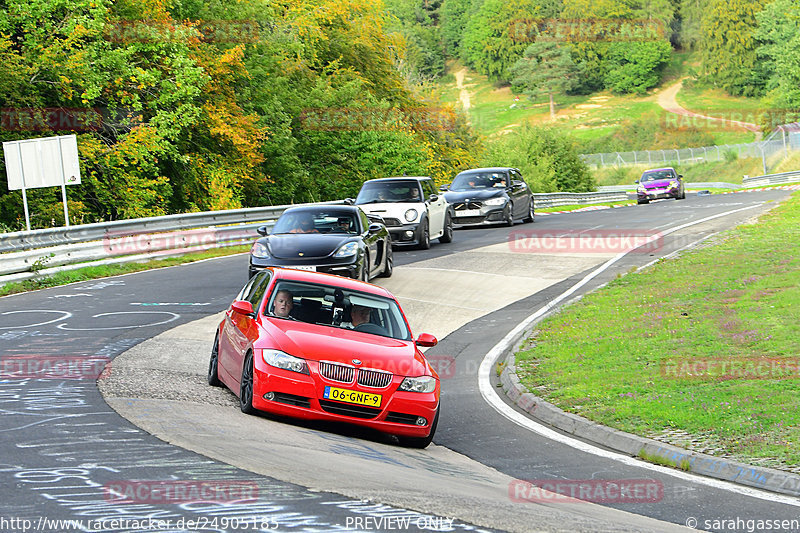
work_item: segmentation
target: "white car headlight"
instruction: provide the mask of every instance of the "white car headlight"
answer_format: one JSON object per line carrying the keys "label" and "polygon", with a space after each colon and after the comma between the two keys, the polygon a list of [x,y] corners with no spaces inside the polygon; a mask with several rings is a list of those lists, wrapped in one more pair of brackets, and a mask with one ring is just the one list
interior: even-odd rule
{"label": "white car headlight", "polygon": [[263,350],[262,357],[265,363],[274,367],[299,373],[308,375],[309,371],[308,366],[304,360],[290,355],[278,350]]}
{"label": "white car headlight", "polygon": [[497,197],[495,198],[491,198],[487,200],[484,201],[484,204],[490,206],[495,206],[502,205],[506,203],[506,199],[503,197]]}
{"label": "white car headlight", "polygon": [[334,256],[338,258],[352,256],[356,254],[358,250],[358,246],[357,242],[348,242],[342,246],[338,249]]}
{"label": "white car headlight", "polygon": [[397,390],[424,393],[430,393],[434,391],[436,386],[436,379],[431,376],[424,376],[420,377],[407,377],[403,380]]}
{"label": "white car headlight", "polygon": [[270,256],[268,249],[266,245],[260,242],[255,242],[251,248],[251,252],[250,252],[253,257],[260,258],[269,258]]}
{"label": "white car headlight", "polygon": [[418,215],[418,213],[416,209],[409,209],[405,212],[404,217],[407,222],[411,222],[415,221]]}
{"label": "white car headlight", "polygon": [[669,182],[669,187],[671,188],[675,188],[679,187],[679,182],[674,180],[673,180]]}

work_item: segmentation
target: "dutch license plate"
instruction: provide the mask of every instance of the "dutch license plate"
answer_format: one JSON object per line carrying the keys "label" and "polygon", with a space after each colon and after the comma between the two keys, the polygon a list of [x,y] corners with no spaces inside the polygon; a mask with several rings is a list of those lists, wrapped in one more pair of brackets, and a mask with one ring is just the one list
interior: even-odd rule
{"label": "dutch license plate", "polygon": [[323,395],[324,398],[343,402],[374,407],[380,407],[382,399],[381,395],[373,394],[350,390],[326,386]]}
{"label": "dutch license plate", "polygon": [[286,267],[287,268],[291,268],[299,270],[310,271],[316,271],[316,266],[310,265],[292,265],[294,266]]}
{"label": "dutch license plate", "polygon": [[465,210],[457,211],[456,214],[457,217],[469,217],[480,216],[482,212],[478,209],[473,209],[471,210]]}

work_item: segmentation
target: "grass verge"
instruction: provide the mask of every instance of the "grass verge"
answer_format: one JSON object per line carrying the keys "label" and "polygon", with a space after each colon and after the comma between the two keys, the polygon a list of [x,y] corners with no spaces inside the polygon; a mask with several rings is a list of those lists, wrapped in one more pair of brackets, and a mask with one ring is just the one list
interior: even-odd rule
{"label": "grass verge", "polygon": [[796,392],[800,370],[800,323],[797,319],[800,296],[800,195],[796,194],[753,224],[744,225],[716,237],[715,243],[657,263],[643,272],[624,276],[542,322],[525,349],[516,354],[519,377],[529,390],[563,409],[617,429],[656,438],[702,452],[724,455],[748,462],[799,469],[800,465],[800,397]]}
{"label": "grass verge", "polygon": [[92,266],[40,276],[28,280],[7,283],[0,287],[0,297],[23,292],[64,285],[77,282],[160,268],[194,262],[201,260],[247,252],[251,246],[246,245],[221,248],[178,256],[139,262]]}

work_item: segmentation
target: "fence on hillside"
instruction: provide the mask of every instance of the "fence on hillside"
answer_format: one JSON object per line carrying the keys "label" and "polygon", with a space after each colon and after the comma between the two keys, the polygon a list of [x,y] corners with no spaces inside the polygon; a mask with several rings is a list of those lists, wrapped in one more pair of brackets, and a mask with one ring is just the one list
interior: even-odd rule
{"label": "fence on hillside", "polygon": [[780,126],[762,141],[742,144],[722,145],[690,148],[586,154],[580,156],[586,164],[595,168],[628,166],[636,165],[659,166],[669,164],[688,164],[715,161],[723,161],[733,159],[759,157],[764,161],[764,173],[767,173],[768,160],[781,152],[788,156],[793,151],[800,151],[800,123],[795,123]]}

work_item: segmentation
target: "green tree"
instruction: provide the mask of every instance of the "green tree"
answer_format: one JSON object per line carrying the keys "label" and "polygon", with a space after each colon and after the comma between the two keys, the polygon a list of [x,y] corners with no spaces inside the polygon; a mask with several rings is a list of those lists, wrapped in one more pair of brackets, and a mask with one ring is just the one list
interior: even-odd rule
{"label": "green tree", "polygon": [[800,103],[800,4],[793,0],[775,0],[756,15],[758,26],[755,36],[759,43],[756,51],[759,63],[767,80],[766,86],[768,93],[765,102],[774,111],[768,115],[765,126],[769,128],[785,123],[799,121]]}
{"label": "green tree", "polygon": [[702,38],[700,42],[703,67],[705,73],[711,81],[733,95],[753,96],[759,94],[763,87],[763,81],[754,76],[757,59],[756,53],[757,43],[754,35],[757,25],[756,15],[764,6],[767,0],[710,0],[708,8],[704,13],[701,24]]}
{"label": "green tree", "polygon": [[575,87],[578,81],[579,71],[572,59],[570,51],[554,42],[537,42],[532,44],[525,50],[524,55],[512,68],[512,87],[516,90],[520,90],[530,97],[535,99],[543,94],[548,95],[549,99],[551,119],[555,119],[555,95],[563,94]]}
{"label": "green tree", "polygon": [[709,8],[709,0],[680,0],[679,12],[680,20],[678,36],[678,41],[683,48],[693,50],[699,48],[702,37],[702,23],[703,13]]}
{"label": "green tree", "polygon": [[672,46],[665,40],[632,40],[628,42],[615,42],[610,45],[605,60],[605,86],[617,94],[632,93],[642,95],[650,88],[656,86],[659,82],[663,69],[669,61]]}
{"label": "green tree", "polygon": [[580,158],[573,142],[569,137],[551,128],[536,128],[526,124],[521,129],[497,139],[488,145],[481,162],[487,166],[495,166],[500,160],[505,165],[518,167],[534,192],[554,192],[558,191],[585,192],[595,190],[596,184],[586,165]]}
{"label": "green tree", "polygon": [[441,6],[439,24],[446,53],[451,57],[458,57],[460,53],[461,42],[464,36],[465,29],[468,23],[471,4],[471,0],[444,0]]}
{"label": "green tree", "polygon": [[539,8],[534,0],[484,0],[471,15],[464,32],[464,38],[461,43],[461,57],[477,71],[488,76],[490,80],[502,82],[510,81],[511,75],[511,68],[522,55],[530,42],[518,37],[518,22],[538,16]]}

